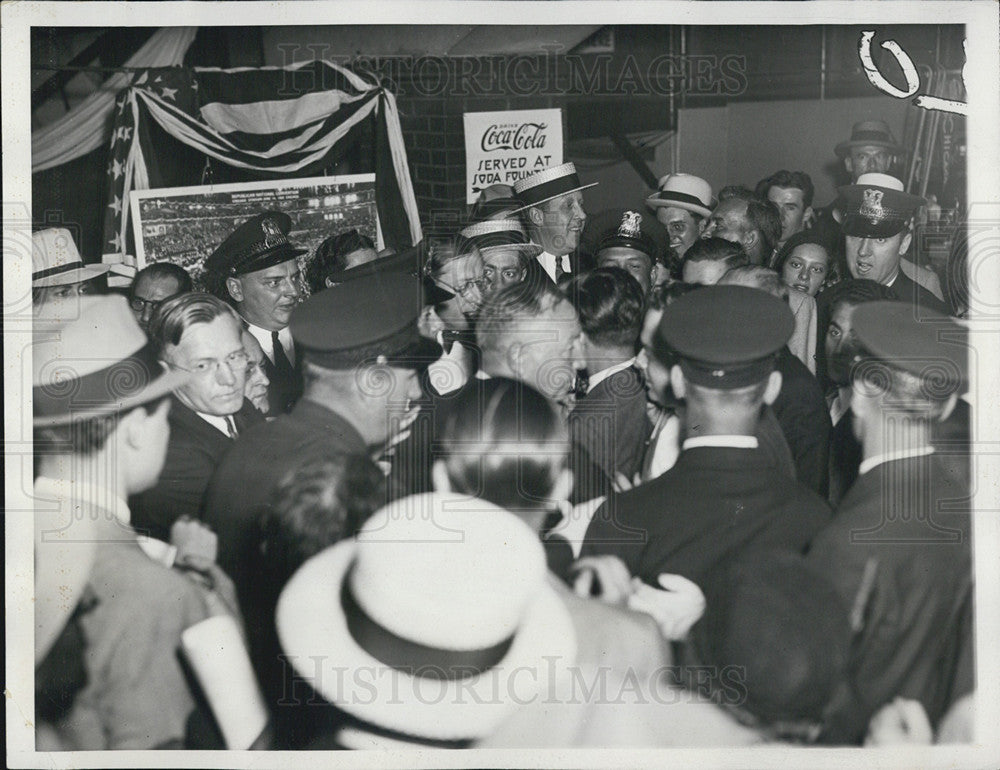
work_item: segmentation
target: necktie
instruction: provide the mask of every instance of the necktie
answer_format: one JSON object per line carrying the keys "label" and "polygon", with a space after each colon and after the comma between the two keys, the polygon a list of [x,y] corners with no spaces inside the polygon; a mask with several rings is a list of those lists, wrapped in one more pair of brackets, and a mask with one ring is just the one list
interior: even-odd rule
{"label": "necktie", "polygon": [[238,435],[233,417],[230,415],[226,415],[225,418],[227,428],[230,438],[236,439]]}
{"label": "necktie", "polygon": [[271,334],[273,349],[273,361],[279,374],[290,377],[294,374],[294,369],[288,357],[280,340],[278,331],[272,331]]}
{"label": "necktie", "polygon": [[555,257],[555,270],[556,282],[558,283],[565,274],[569,272],[568,270],[564,269],[564,262],[567,258],[563,255]]}

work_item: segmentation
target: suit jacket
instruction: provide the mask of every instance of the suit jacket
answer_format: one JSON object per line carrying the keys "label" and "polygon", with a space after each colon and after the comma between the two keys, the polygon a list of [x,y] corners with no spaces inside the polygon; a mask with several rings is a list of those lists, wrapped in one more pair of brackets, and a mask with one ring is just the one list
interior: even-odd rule
{"label": "suit jacket", "polygon": [[896,294],[900,301],[908,302],[920,309],[930,309],[947,315],[951,312],[946,305],[929,291],[912,280],[900,270],[891,287],[892,291]]}
{"label": "suit jacket", "polygon": [[568,419],[571,441],[572,467],[574,471],[574,487],[573,498],[575,502],[589,500],[609,492],[617,471],[630,480],[642,467],[646,446],[654,427],[648,416],[645,383],[643,373],[633,365],[601,381],[583,397],[578,400]]}
{"label": "suit jacket", "polygon": [[[233,444],[233,440],[179,401],[175,396],[171,396],[172,402],[169,414],[170,436],[164,468],[155,487],[130,498],[129,505],[132,511],[132,524],[140,533],[169,542],[171,525],[183,515],[201,519],[205,494],[209,481],[222,458]],[[242,407],[233,417],[238,433],[264,421],[263,415],[245,398]]]}
{"label": "suit jacket", "polygon": [[782,375],[782,386],[778,396],[771,406],[792,453],[797,480],[812,490],[825,497],[828,489],[828,454],[832,425],[823,392],[817,380],[804,364],[785,347],[780,351],[776,368]]}
{"label": "suit jacket", "polygon": [[842,501],[832,522],[816,536],[806,559],[833,583],[848,608],[853,607],[856,635],[848,673],[853,697],[834,712],[827,737],[832,742],[859,742],[874,711],[897,696],[921,701],[933,726],[971,683],[959,688],[957,672],[964,651],[971,643],[969,624],[972,584],[970,537],[971,533],[969,489],[963,476],[947,459],[933,455],[885,462],[861,476]]}
{"label": "suit jacket", "polygon": [[699,584],[714,570],[722,568],[728,561],[750,548],[765,547],[802,551],[819,529],[830,520],[830,508],[818,495],[774,468],[762,450],[725,447],[696,447],[682,451],[675,465],[660,477],[620,495],[611,497],[595,514],[585,535],[582,555],[612,554],[620,557],[632,573],[656,587],[658,574],[665,572],[680,574]]}
{"label": "suit jacket", "polygon": [[111,514],[101,510],[94,510],[108,535],[98,545],[88,585],[97,601],[93,609],[83,614],[80,621],[86,638],[85,659],[88,682],[59,728],[72,738],[75,749],[92,750],[182,748],[189,720],[198,705],[179,658],[181,632],[210,616],[201,591],[191,581],[149,558],[140,548],[132,532],[110,522]]}

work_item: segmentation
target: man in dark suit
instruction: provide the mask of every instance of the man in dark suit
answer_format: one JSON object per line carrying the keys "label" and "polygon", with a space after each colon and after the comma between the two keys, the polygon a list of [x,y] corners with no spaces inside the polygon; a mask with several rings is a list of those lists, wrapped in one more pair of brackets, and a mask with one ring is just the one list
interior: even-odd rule
{"label": "man in dark suit", "polygon": [[573,163],[567,163],[554,167],[550,167],[517,181],[514,185],[515,194],[524,207],[522,215],[532,242],[543,248],[535,260],[548,277],[557,285],[566,274],[576,274],[589,266],[579,264],[576,253],[587,216],[583,206],[582,191],[597,184],[581,184]]}
{"label": "man in dark suit", "polygon": [[404,426],[412,415],[411,403],[421,396],[416,371],[438,357],[441,347],[420,337],[417,327],[421,306],[421,282],[412,275],[394,272],[382,275],[375,273],[329,288],[311,297],[294,312],[290,325],[304,360],[305,387],[303,396],[290,413],[243,433],[214,474],[207,497],[206,520],[218,534],[218,563],[233,579],[254,641],[253,624],[270,621],[253,615],[260,587],[260,523],[280,479],[307,460],[335,453],[366,457],[380,453],[391,434]]}
{"label": "man in dark suit", "polygon": [[842,227],[844,233],[847,267],[853,278],[871,279],[891,288],[898,298],[915,308],[947,314],[948,310],[942,301],[929,291],[912,280],[901,270],[901,260],[912,242],[911,223],[916,212],[925,202],[923,198],[905,193],[901,181],[886,174],[868,173],[860,176],[855,184],[839,188],[845,209]]}
{"label": "man in dark suit", "polygon": [[567,418],[571,440],[571,456],[575,479],[573,499],[577,503],[609,493],[619,473],[630,480],[641,470],[646,446],[654,427],[647,413],[645,376],[637,366],[635,351],[644,316],[645,302],[640,284],[620,267],[597,269],[572,280],[568,287],[568,293],[578,312],[582,331],[581,346],[588,373],[586,394],[578,395],[575,405]]}
{"label": "man in dark suit", "polygon": [[775,371],[775,357],[791,335],[794,322],[788,305],[762,291],[740,286],[711,286],[682,296],[665,309],[654,340],[654,353],[663,360],[674,354],[680,362],[670,368],[670,384],[675,395],[686,400],[686,438],[676,465],[659,477],[607,501],[591,520],[584,542],[583,555],[609,554],[620,557],[632,574],[655,586],[660,573],[675,573],[699,583],[741,553],[762,546],[801,552],[831,513],[821,497],[774,468],[758,447],[755,434],[762,405],[773,403],[781,388],[781,374]]}
{"label": "man in dark suit", "polygon": [[164,468],[156,485],[130,499],[132,522],[137,531],[169,543],[171,526],[182,516],[202,518],[205,492],[215,468],[240,432],[264,419],[244,396],[248,358],[243,346],[241,324],[233,309],[217,298],[205,293],[188,293],[163,302],[153,317],[148,329],[155,354],[171,369],[190,372],[193,377],[173,394],[169,420],[171,431]]}
{"label": "man in dark suit", "polygon": [[853,326],[862,354],[852,371],[851,419],[864,453],[857,481],[840,503],[835,518],[812,542],[807,561],[827,576],[852,611],[854,633],[849,690],[827,724],[828,742],[860,742],[873,712],[897,697],[919,700],[934,727],[954,700],[972,690],[971,671],[962,667],[971,646],[972,584],[968,472],[961,469],[969,457],[943,455],[933,447],[934,426],[952,413],[968,366],[965,330],[944,316],[935,314],[916,320],[910,308],[898,302],[878,301],[859,305],[853,312]]}
{"label": "man in dark suit", "polygon": [[277,415],[288,411],[302,393],[302,373],[296,365],[295,347],[288,325],[291,314],[301,297],[302,283],[297,257],[307,252],[288,241],[291,222],[289,215],[276,211],[267,211],[244,222],[221,243],[205,262],[206,278],[213,293],[236,308],[247,329],[259,342],[265,354],[264,370],[271,385],[268,394],[271,415]]}

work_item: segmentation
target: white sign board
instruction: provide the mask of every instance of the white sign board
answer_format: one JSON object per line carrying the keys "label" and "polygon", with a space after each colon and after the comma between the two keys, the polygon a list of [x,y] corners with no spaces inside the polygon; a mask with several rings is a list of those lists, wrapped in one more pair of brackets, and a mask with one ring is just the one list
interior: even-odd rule
{"label": "white sign board", "polygon": [[512,185],[518,180],[550,166],[560,165],[563,161],[562,111],[557,109],[464,113],[464,123],[467,167],[467,204],[474,203],[482,190],[494,184]]}

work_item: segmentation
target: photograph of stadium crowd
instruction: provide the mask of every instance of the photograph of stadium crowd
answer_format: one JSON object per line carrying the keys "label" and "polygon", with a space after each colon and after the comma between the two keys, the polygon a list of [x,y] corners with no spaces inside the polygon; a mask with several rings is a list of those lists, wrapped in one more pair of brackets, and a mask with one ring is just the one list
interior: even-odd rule
{"label": "photograph of stadium crowd", "polygon": [[375,201],[375,178],[373,174],[339,176],[133,191],[131,203],[138,269],[155,262],[168,261],[178,264],[190,273],[197,284],[201,284],[204,261],[232,230],[252,214],[264,210],[276,210],[289,214],[293,223],[288,239],[309,252],[301,258],[303,268],[314,255],[317,247],[327,238],[349,230],[356,230],[382,247]]}

